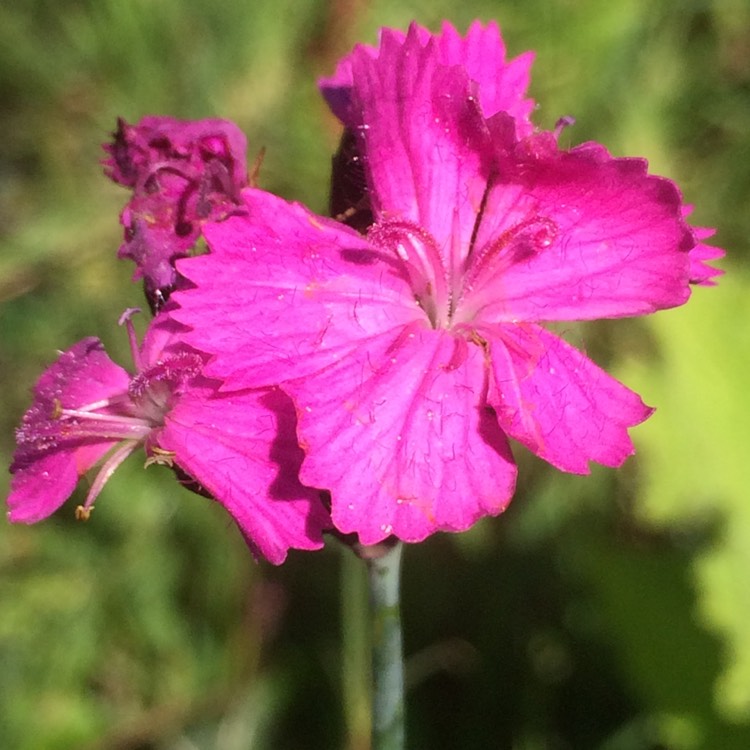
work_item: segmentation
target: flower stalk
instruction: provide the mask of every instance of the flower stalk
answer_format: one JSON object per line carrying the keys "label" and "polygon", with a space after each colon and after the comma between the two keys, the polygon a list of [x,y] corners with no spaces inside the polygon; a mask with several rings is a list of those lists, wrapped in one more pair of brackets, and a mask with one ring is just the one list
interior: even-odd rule
{"label": "flower stalk", "polygon": [[344,697],[343,706],[346,731],[346,750],[364,750],[370,747],[371,724],[372,720],[371,697],[372,676],[369,655],[370,627],[367,572],[360,559],[353,554],[349,546],[342,546],[341,577],[342,659],[342,686]]}
{"label": "flower stalk", "polygon": [[372,750],[403,750],[405,737],[404,724],[404,678],[400,607],[400,565],[403,543],[398,542],[386,550],[384,554],[367,558],[372,626],[372,661],[373,681]]}

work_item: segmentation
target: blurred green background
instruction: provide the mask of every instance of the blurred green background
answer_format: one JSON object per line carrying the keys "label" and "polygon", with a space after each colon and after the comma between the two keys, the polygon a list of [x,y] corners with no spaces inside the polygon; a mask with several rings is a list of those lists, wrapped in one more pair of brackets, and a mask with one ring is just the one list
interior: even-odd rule
{"label": "blurred green background", "polygon": [[[595,358],[659,408],[650,421],[632,432],[640,452],[619,471],[596,469],[590,477],[562,475],[518,449],[522,483],[508,513],[457,537],[442,535],[406,550],[403,582],[410,747],[519,750],[744,750],[750,746],[750,518],[748,452],[750,322],[750,7],[746,1],[463,0],[222,0],[10,0],[0,5],[0,452],[6,465],[13,450],[13,429],[29,402],[28,389],[56,353],[86,335],[100,335],[115,360],[127,362],[126,334],[114,324],[123,308],[141,303],[140,290],[129,282],[132,265],[114,260],[120,237],[117,215],[128,194],[102,177],[100,146],[120,115],[132,122],[149,113],[234,119],[248,134],[251,155],[266,146],[262,186],[325,212],[329,163],[339,133],[314,84],[355,41],[375,42],[377,27],[418,21],[435,29],[447,17],[463,30],[473,17],[499,20],[511,54],[537,49],[532,94],[539,103],[536,122],[548,128],[564,113],[578,120],[563,136],[570,144],[596,138],[618,155],[644,155],[655,172],[676,179],[695,208],[694,223],[719,227],[716,242],[730,251],[717,289],[698,289],[687,307],[645,319],[582,326],[580,339]],[[353,693],[342,675],[341,605],[359,608],[357,570],[333,542],[320,554],[293,554],[281,569],[254,563],[221,507],[179,488],[166,470],[144,470],[133,457],[107,486],[88,525],[73,521],[74,501],[38,527],[0,526],[0,747],[19,750],[238,750],[248,748],[367,748]]]}

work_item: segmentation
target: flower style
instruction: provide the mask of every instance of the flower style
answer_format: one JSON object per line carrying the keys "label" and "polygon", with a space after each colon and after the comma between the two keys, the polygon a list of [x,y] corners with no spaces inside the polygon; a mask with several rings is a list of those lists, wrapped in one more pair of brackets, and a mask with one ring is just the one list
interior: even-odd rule
{"label": "flower style", "polygon": [[133,376],[110,359],[97,338],[85,338],[67,351],[42,375],[34,390],[34,401],[17,432],[17,449],[11,469],[13,476],[8,504],[10,521],[32,523],[51,515],[73,492],[80,476],[105,458],[83,504],[76,509],[77,518],[87,518],[105,483],[122,461],[141,444],[149,455],[146,464],[159,463],[174,467],[204,494],[215,497],[230,511],[252,550],[277,564],[285,559],[288,548],[315,549],[322,547],[322,529],[330,523],[317,492],[301,486],[296,475],[302,457],[294,435],[294,414],[287,396],[277,391],[249,391],[218,395],[216,382],[202,376],[203,357],[180,341],[180,326],[163,314],[153,321],[139,349],[128,311],[122,318],[128,327],[136,372]]}
{"label": "flower style", "polygon": [[205,371],[231,388],[280,386],[294,401],[298,416],[297,435],[306,455],[300,473],[303,483],[331,490],[333,525],[371,545],[390,535],[416,542],[437,530],[464,530],[481,516],[502,512],[514,492],[516,469],[508,441],[510,436],[561,470],[587,474],[590,461],[617,467],[634,451],[627,430],[651,414],[638,396],[541,323],[639,315],[685,303],[691,282],[708,283],[716,271],[704,263],[717,255],[684,221],[685,208],[674,183],[648,174],[646,160],[614,158],[601,146],[591,142],[565,152],[556,145],[559,132],[532,132],[528,124],[524,61],[511,73],[496,28],[473,25],[464,41],[447,24],[435,38],[413,25],[407,35],[384,30],[378,50],[358,46],[324,86],[328,100],[355,137],[354,152],[364,168],[367,198],[373,222],[365,235],[256,189],[242,191],[247,213],[203,228],[212,253],[179,262],[179,269],[196,287],[175,293],[177,319],[192,328],[186,340],[211,355]]}
{"label": "flower style", "polygon": [[119,257],[132,259],[137,265],[134,280],[143,277],[146,296],[155,311],[163,306],[177,281],[174,261],[189,254],[199,237],[202,223],[208,220],[217,221],[238,211],[240,189],[247,185],[246,140],[241,130],[231,122],[215,119],[181,121],[166,117],[149,116],[132,126],[120,119],[112,143],[104,146],[109,155],[104,161],[105,171],[113,181],[132,189],[133,195],[121,214],[121,223],[124,227],[125,240],[118,253]]}

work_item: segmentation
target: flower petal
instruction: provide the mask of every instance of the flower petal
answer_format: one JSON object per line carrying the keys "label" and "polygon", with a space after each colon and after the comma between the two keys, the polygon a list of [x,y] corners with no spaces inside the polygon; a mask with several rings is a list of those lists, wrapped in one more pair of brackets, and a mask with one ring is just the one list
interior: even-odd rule
{"label": "flower petal", "polygon": [[[717,282],[713,279],[724,274],[724,270],[708,265],[708,262],[725,257],[725,250],[706,244],[702,241],[713,236],[716,230],[708,227],[691,227],[697,241],[696,245],[690,252],[690,283],[702,286],[715,286]],[[682,211],[683,217],[687,218],[693,211],[693,205],[684,205]]]}
{"label": "flower petal", "polygon": [[[371,208],[379,210],[378,220],[407,220],[425,227],[438,241],[443,254],[445,269],[457,271],[468,247],[491,166],[483,162],[494,158],[486,142],[488,134],[484,118],[502,112],[513,138],[529,135],[533,129],[528,118],[534,102],[525,98],[533,55],[526,54],[506,64],[505,49],[497,24],[472,23],[464,39],[447,21],[437,35],[413,23],[407,35],[391,29],[382,30],[379,49],[361,45],[341,61],[334,77],[321,81],[323,94],[347,128],[334,163],[331,200],[332,212],[360,230],[373,222]],[[369,189],[365,185],[363,166],[368,169]]]}
{"label": "flower petal", "polygon": [[709,238],[715,234],[715,230],[696,226],[693,230],[698,241],[696,245],[690,252],[690,283],[701,286],[713,286],[717,285],[716,277],[723,275],[725,271],[707,264],[710,262],[725,257],[725,250],[706,244],[701,240]]}
{"label": "flower petal", "polygon": [[291,204],[263,191],[249,189],[243,193],[249,215],[206,226],[205,232],[212,253],[180,262],[178,269],[198,287],[174,294],[180,307],[172,317],[195,329],[184,336],[191,345],[214,356],[204,372],[226,381],[225,389],[269,386],[319,370],[358,345],[359,341],[425,316],[414,300],[397,262],[376,252],[360,235],[335,222],[316,216],[298,204]]}
{"label": "flower petal", "polygon": [[[358,44],[353,52],[339,59],[333,76],[321,77],[318,81],[318,86],[322,95],[334,115],[348,128],[355,128],[362,125],[361,114],[353,107],[352,96],[353,81],[352,66],[353,55],[366,55],[377,59],[378,49],[370,45]],[[395,37],[405,39],[405,34],[397,30],[387,30]]]}
{"label": "flower petal", "polygon": [[534,101],[526,96],[530,81],[530,71],[534,58],[534,52],[527,52],[510,61],[506,61],[506,50],[497,23],[493,21],[485,26],[479,21],[474,21],[468,29],[464,39],[449,22],[444,22],[441,34],[436,36],[442,64],[464,66],[470,79],[478,84],[479,99],[483,115],[488,118],[500,112],[506,112],[516,120],[517,134],[521,137],[531,134],[533,127],[528,118],[534,107]]}
{"label": "flower petal", "polygon": [[230,512],[252,549],[275,564],[283,563],[289,549],[318,549],[323,546],[322,530],[330,525],[330,519],[322,505],[319,491],[302,486],[297,476],[303,453],[296,442],[294,409],[288,397],[279,391],[248,391],[217,395],[213,387],[187,389],[168,417],[158,439],[159,447],[175,454],[175,463],[222,504]]}
{"label": "flower petal", "polygon": [[361,115],[359,153],[364,157],[372,207],[378,220],[406,220],[426,228],[435,239],[442,253],[445,268],[457,267],[463,252],[468,249],[475,221],[485,190],[488,170],[483,160],[494,157],[489,146],[489,134],[477,100],[476,86],[471,83],[464,68],[441,66],[439,52],[434,41],[423,47],[415,28],[411,28],[404,43],[398,35],[383,33],[378,59],[362,51],[353,53],[352,66],[355,83],[353,105]]}
{"label": "flower petal", "polygon": [[74,409],[126,392],[129,378],[128,374],[108,357],[101,342],[95,338],[86,338],[62,354],[41,376],[34,389],[34,402],[23,418],[16,435],[18,445],[10,469],[12,476],[10,493],[8,498],[9,518],[12,522],[34,523],[50,515],[61,506],[74,490],[79,478],[110,450],[119,440],[90,438],[66,438],[63,423],[58,414],[61,408]]}
{"label": "flower petal", "polygon": [[[531,134],[532,126],[528,118],[534,106],[533,100],[526,98],[534,54],[527,52],[510,61],[506,61],[506,50],[497,23],[491,22],[486,26],[475,20],[469,27],[465,36],[461,36],[452,24],[445,21],[440,33],[433,35],[429,30],[414,23],[410,25],[410,33],[417,38],[423,47],[434,39],[439,55],[440,64],[446,66],[459,66],[465,68],[469,78],[478,84],[480,104],[485,118],[502,111],[516,119],[519,135],[523,136]],[[358,83],[352,72],[352,61],[355,56],[365,55],[376,60],[381,50],[368,45],[358,45],[355,51],[340,60],[333,76],[319,79],[319,87],[334,114],[350,129],[362,125],[361,114],[353,107],[352,90]],[[407,36],[399,30],[385,29],[381,33],[381,48],[384,36],[402,45]]]}
{"label": "flower petal", "polygon": [[483,321],[582,320],[643,314],[685,303],[689,295],[689,252],[696,241],[682,218],[681,196],[672,181],[648,175],[645,159],[613,159],[602,146],[590,143],[567,152],[558,151],[550,135],[541,135],[526,143],[527,153],[513,156],[501,169],[499,180],[490,191],[475,245],[484,254],[470,274],[464,304],[467,317],[477,313]]}
{"label": "flower petal", "polygon": [[429,329],[424,324],[415,323],[405,328],[373,338],[317,376],[287,383],[284,387],[292,396],[298,411],[298,436],[306,454],[300,475],[305,483],[329,488],[332,496],[332,516],[335,526],[344,533],[356,532],[363,544],[375,544],[391,534],[409,542],[420,541],[436,530],[461,531],[483,516],[501,513],[513,494],[516,471],[505,436],[499,431],[493,412],[485,407],[486,369],[482,350],[447,332]]}
{"label": "flower petal", "polygon": [[7,500],[9,521],[16,523],[35,523],[46,518],[59,509],[72,494],[81,476],[87,471],[113,447],[116,441],[100,442],[84,451],[80,449],[60,449],[40,456],[32,463],[13,463],[10,493]]}
{"label": "flower petal", "polygon": [[127,390],[129,375],[123,368],[113,362],[107,354],[101,341],[94,337],[89,337],[77,343],[60,355],[56,362],[43,373],[34,389],[34,405],[45,411],[45,417],[50,415],[57,401],[64,408],[76,408],[114,396]]}
{"label": "flower petal", "polygon": [[509,435],[558,468],[569,472],[585,474],[589,472],[589,460],[609,466],[618,466],[634,451],[627,429],[645,420],[652,412],[637,395],[602,370],[583,354],[552,333],[538,326],[529,324],[496,326],[481,331],[488,341],[493,377],[487,400],[495,408],[500,426]]}

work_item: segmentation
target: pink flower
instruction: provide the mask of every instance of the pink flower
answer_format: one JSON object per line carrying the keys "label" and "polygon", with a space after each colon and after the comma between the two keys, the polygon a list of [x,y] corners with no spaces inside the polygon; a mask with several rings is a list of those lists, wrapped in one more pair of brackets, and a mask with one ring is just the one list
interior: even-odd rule
{"label": "pink flower", "polygon": [[80,477],[105,458],[83,504],[77,508],[77,517],[87,519],[103,486],[121,462],[141,444],[149,455],[146,464],[159,463],[173,466],[184,479],[203,494],[215,497],[229,510],[253,551],[278,564],[283,561],[289,548],[316,549],[322,546],[321,529],[329,523],[317,492],[301,486],[296,475],[302,455],[294,436],[294,415],[287,397],[279,391],[247,391],[217,395],[217,383],[202,376],[203,357],[180,342],[180,326],[163,314],[152,323],[141,347],[137,346],[128,311],[124,318],[128,324],[136,372],[132,376],[109,358],[98,338],[86,338],[67,351],[42,375],[34,390],[34,401],[17,432],[17,449],[11,469],[13,475],[8,503],[10,521],[32,523],[51,515],[73,492]]}
{"label": "pink flower", "polygon": [[244,134],[231,122],[216,119],[181,121],[166,117],[149,116],[133,126],[120,119],[112,143],[104,146],[109,156],[104,162],[106,174],[114,181],[133,190],[133,196],[121,213],[121,223],[124,227],[125,240],[118,253],[120,258],[129,258],[136,263],[135,279],[143,278],[147,298],[153,309],[160,310],[176,283],[175,260],[188,255],[198,239],[203,222],[220,220],[238,210],[240,188],[247,186],[246,141]]}
{"label": "pink flower", "polygon": [[641,399],[540,322],[635,316],[685,303],[691,281],[708,279],[707,253],[684,220],[680,193],[671,181],[649,175],[644,159],[614,159],[600,144],[588,143],[566,152],[557,148],[556,133],[530,133],[520,112],[515,118],[490,103],[497,100],[510,109],[524,99],[521,85],[485,95],[487,60],[496,77],[505,71],[498,35],[475,25],[463,43],[448,26],[435,38],[414,25],[407,35],[384,30],[378,51],[359,46],[340,67],[334,107],[356,133],[355,152],[363,164],[373,223],[366,236],[259,190],[244,190],[245,214],[203,228],[212,254],[179,262],[179,268],[197,287],[176,294],[178,319],[193,328],[186,340],[211,355],[205,373],[225,380],[225,388],[280,386],[294,401],[298,416],[297,435],[306,455],[300,473],[303,483],[331,490],[333,525],[371,545],[392,534],[406,541],[418,541],[437,530],[464,530],[481,516],[502,512],[514,492],[516,469],[508,442],[510,436],[561,470],[587,474],[590,461],[617,467],[634,451],[627,431],[652,413]]}

